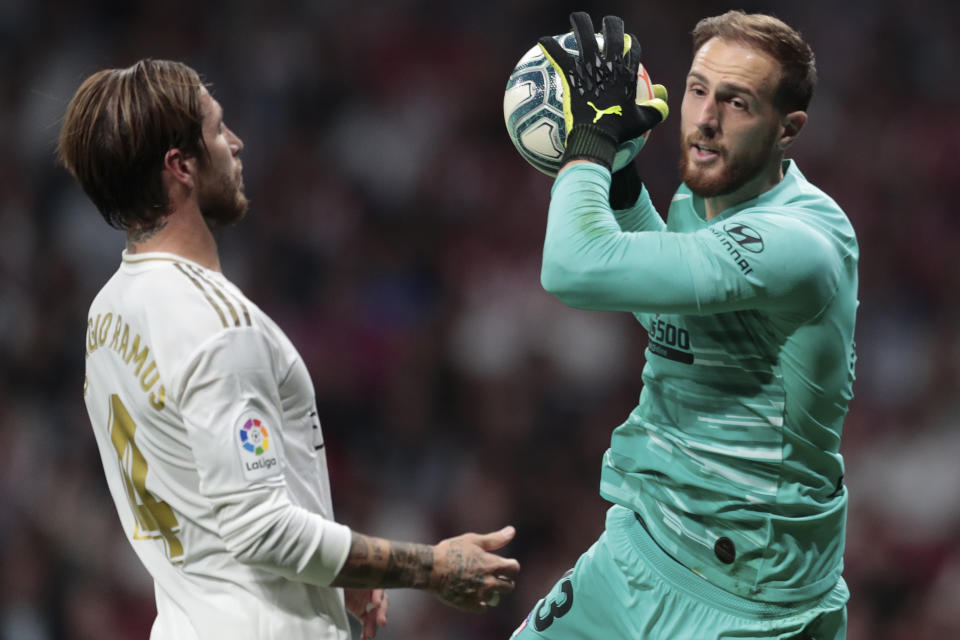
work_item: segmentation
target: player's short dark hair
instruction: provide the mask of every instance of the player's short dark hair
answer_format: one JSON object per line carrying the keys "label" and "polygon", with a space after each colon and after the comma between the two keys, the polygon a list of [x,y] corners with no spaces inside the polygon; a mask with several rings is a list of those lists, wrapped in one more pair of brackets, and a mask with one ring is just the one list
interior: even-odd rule
{"label": "player's short dark hair", "polygon": [[741,11],[732,10],[722,15],[701,19],[692,31],[694,55],[709,40],[715,37],[752,46],[768,54],[780,64],[782,71],[780,82],[774,96],[774,106],[785,113],[798,110],[806,110],[809,106],[817,79],[815,56],[810,46],[796,30],[775,17],[763,14],[748,14]]}
{"label": "player's short dark hair", "polygon": [[57,150],[57,158],[76,179],[110,225],[122,229],[135,228],[146,232],[155,228],[169,214],[169,199],[161,177],[165,154],[169,149],[178,148],[188,157],[207,158],[202,135],[201,80],[196,71],[181,62],[144,59],[125,69],[106,69],[89,76],[81,85],[69,103],[61,128]]}

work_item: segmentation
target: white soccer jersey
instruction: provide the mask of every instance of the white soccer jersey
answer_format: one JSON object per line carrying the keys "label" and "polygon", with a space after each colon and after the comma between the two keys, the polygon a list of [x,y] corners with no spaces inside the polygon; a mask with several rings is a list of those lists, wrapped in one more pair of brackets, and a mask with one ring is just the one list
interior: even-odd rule
{"label": "white soccer jersey", "polygon": [[296,349],[274,322],[219,273],[172,254],[159,253],[124,255],[120,268],[93,300],[88,319],[84,396],[110,490],[129,541],[154,579],[158,612],[151,639],[350,639],[342,590],[328,586],[346,561],[351,530],[334,522],[325,454],[310,375]]}

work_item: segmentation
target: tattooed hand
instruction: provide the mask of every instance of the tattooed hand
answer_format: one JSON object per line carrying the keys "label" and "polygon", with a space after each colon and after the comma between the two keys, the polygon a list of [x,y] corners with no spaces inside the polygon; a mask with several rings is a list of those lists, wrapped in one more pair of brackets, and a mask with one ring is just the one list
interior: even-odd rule
{"label": "tattooed hand", "polygon": [[506,527],[499,531],[482,535],[469,533],[442,541],[434,547],[434,565],[428,590],[446,604],[466,611],[479,612],[490,606],[496,606],[502,594],[508,594],[514,590],[516,577],[520,567],[516,560],[489,553],[506,545],[515,535],[514,527]]}

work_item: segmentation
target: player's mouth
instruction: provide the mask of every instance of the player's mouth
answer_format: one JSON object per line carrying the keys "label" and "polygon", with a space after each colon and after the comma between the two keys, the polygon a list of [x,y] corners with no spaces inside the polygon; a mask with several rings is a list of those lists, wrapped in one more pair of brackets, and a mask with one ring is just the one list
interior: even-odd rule
{"label": "player's mouth", "polygon": [[704,163],[713,161],[721,155],[719,147],[700,142],[690,142],[691,155],[695,161]]}

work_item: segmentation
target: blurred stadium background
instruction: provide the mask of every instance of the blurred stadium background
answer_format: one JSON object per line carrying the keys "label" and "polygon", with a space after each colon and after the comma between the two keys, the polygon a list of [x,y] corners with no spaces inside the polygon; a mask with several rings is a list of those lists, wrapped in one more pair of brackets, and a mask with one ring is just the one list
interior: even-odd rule
{"label": "blurred stadium background", "polygon": [[534,602],[599,534],[606,505],[597,494],[599,462],[611,431],[629,412],[639,391],[645,334],[628,315],[571,311],[539,289],[539,259],[550,181],[523,163],[505,134],[500,100],[512,64],[541,35],[566,31],[569,10],[619,14],[644,45],[646,67],[672,94],[673,116],[654,133],[641,158],[645,180],[663,211],[676,185],[679,106],[690,54],[688,33],[698,18],[734,7],[772,12],[802,30],[817,52],[821,77],[808,126],[792,153],[807,176],[836,198],[855,222],[862,249],[857,393],[843,434],[850,507],[845,574],[851,587],[849,640],[922,640],[960,637],[960,304],[960,240],[954,220],[960,123],[960,11],[953,1],[663,2],[365,0],[237,1],[3,0],[0,7],[0,451],[0,639],[15,640],[147,638],[153,614],[152,586],[123,538],[106,489],[81,397],[86,307],[118,262],[123,236],[109,229],[52,158],[59,122],[69,97],[89,72],[149,57],[182,59],[203,73],[226,110],[227,123],[245,140],[245,179],[252,206],[247,221],[220,236],[225,272],[286,329],[311,368],[326,438],[338,519],[364,532],[423,541],[514,523],[520,534],[507,551],[524,565],[517,593],[488,616],[462,615],[419,593],[393,591],[386,639],[505,639]]}

